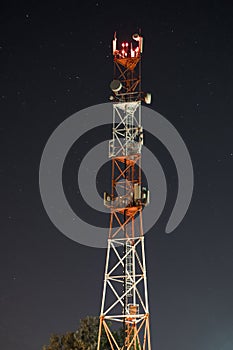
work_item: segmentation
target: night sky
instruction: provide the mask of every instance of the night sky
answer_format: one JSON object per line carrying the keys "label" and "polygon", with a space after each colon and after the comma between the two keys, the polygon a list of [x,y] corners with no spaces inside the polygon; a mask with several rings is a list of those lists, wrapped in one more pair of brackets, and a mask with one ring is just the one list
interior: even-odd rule
{"label": "night sky", "polygon": [[[193,162],[195,183],[192,201],[186,216],[176,230],[170,236],[163,233],[178,189],[173,163],[163,147],[154,140],[154,151],[163,166],[169,189],[165,210],[157,223],[146,236],[147,262],[151,319],[152,349],[163,350],[233,350],[233,231],[232,219],[233,175],[233,63],[233,5],[228,1],[183,2],[165,1],[122,2],[102,0],[48,4],[31,1],[28,6],[23,2],[0,9],[0,64],[1,200],[0,290],[0,349],[38,350],[47,343],[51,333],[63,333],[77,329],[81,317],[99,315],[105,257],[105,250],[86,247],[72,241],[56,229],[45,212],[39,193],[39,164],[44,147],[50,135],[59,124],[78,110],[108,101],[113,68],[111,49],[111,41],[115,30],[126,39],[140,28],[145,39],[143,58],[143,88],[153,94],[152,108],[168,119],[180,133],[188,148]],[[75,183],[71,181],[76,170],[75,156],[79,159],[78,151],[71,150],[63,179],[67,194],[75,204]],[[77,211],[83,210],[80,202],[76,200]]]}

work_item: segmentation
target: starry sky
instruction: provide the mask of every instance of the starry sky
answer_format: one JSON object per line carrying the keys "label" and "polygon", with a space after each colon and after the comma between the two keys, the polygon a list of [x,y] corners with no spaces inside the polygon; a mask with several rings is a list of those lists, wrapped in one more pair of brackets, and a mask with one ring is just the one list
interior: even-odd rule
{"label": "starry sky", "polygon": [[[47,140],[56,127],[64,120],[77,111],[90,106],[108,101],[113,68],[111,52],[111,42],[115,29],[123,39],[141,28],[145,41],[143,59],[143,88],[153,94],[152,107],[170,121],[180,133],[189,150],[194,168],[195,184],[192,202],[183,221],[172,234],[166,235],[164,231],[177,191],[177,181],[174,165],[163,147],[152,139],[154,150],[164,169],[168,184],[168,194],[166,206],[159,220],[146,236],[147,260],[151,321],[152,347],[161,350],[233,350],[233,227],[232,223],[233,167],[233,97],[233,27],[232,23],[233,5],[227,1],[146,1],[141,2],[125,1],[87,0],[48,4],[32,1],[2,6],[0,16],[0,78],[1,204],[0,287],[0,347],[9,350],[13,349],[24,350],[40,349],[48,340],[51,333],[63,333],[76,329],[81,317],[99,314],[105,256],[105,250],[83,246],[68,239],[53,226],[45,211],[40,197],[38,179],[40,159]],[[77,192],[75,181],[76,161],[81,157],[75,149],[67,156],[64,178],[66,194],[80,212],[84,211],[76,196]],[[101,191],[105,187],[100,175]]]}

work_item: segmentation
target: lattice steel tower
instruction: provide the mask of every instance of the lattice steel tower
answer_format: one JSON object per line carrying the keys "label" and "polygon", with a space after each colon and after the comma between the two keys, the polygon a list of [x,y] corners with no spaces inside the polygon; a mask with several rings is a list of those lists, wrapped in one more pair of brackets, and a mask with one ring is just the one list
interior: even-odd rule
{"label": "lattice steel tower", "polygon": [[[131,42],[123,42],[118,50],[116,33],[113,40],[114,72],[114,78],[110,85],[113,94],[110,98],[113,102],[113,116],[112,139],[109,143],[109,156],[112,160],[112,184],[111,193],[104,193],[104,203],[110,210],[110,222],[102,302],[100,317],[98,344],[97,350],[101,350],[102,339],[103,335],[107,337],[112,350],[151,350],[150,339],[149,314],[146,268],[142,219],[142,210],[149,202],[149,191],[142,185],[141,162],[141,151],[143,143],[143,130],[141,120],[141,102],[150,103],[151,95],[141,92],[141,57],[143,46],[143,37],[139,34],[134,34]],[[116,328],[122,327],[123,341],[116,336]]]}

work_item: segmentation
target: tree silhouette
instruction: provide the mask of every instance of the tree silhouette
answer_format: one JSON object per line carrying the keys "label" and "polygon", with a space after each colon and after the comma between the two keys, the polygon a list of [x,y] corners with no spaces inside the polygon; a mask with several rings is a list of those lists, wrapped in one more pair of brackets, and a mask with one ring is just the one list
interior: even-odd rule
{"label": "tree silhouette", "polygon": [[[52,334],[50,338],[49,344],[43,346],[43,350],[96,350],[97,348],[98,335],[99,325],[99,317],[88,316],[85,318],[80,320],[80,326],[76,331],[72,332],[68,332],[63,335]],[[119,330],[115,330],[113,334],[118,343],[123,346],[124,340],[124,331],[120,328]],[[111,350],[109,342],[105,333],[103,333],[101,339],[101,349],[107,350]]]}

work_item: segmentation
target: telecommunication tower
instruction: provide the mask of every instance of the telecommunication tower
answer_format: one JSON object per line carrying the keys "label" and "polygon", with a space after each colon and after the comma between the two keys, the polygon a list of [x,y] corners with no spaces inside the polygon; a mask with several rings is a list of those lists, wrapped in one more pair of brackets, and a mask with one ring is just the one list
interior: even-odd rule
{"label": "telecommunication tower", "polygon": [[[143,207],[149,203],[149,191],[142,185],[141,156],[141,151],[143,143],[143,131],[141,119],[141,102],[150,103],[151,97],[150,93],[145,94],[141,90],[141,57],[143,49],[143,39],[141,34],[134,34],[131,42],[123,42],[119,49],[117,43],[116,32],[113,41],[114,77],[110,85],[112,91],[113,113],[112,138],[109,142],[109,156],[112,162],[112,180],[111,193],[104,193],[104,204],[110,209],[110,223],[101,309],[97,350],[101,350],[101,342],[103,336],[107,337],[111,350],[151,350],[150,337],[149,314],[146,267],[142,216]],[[123,332],[123,341],[116,336],[116,331],[120,327]]]}

